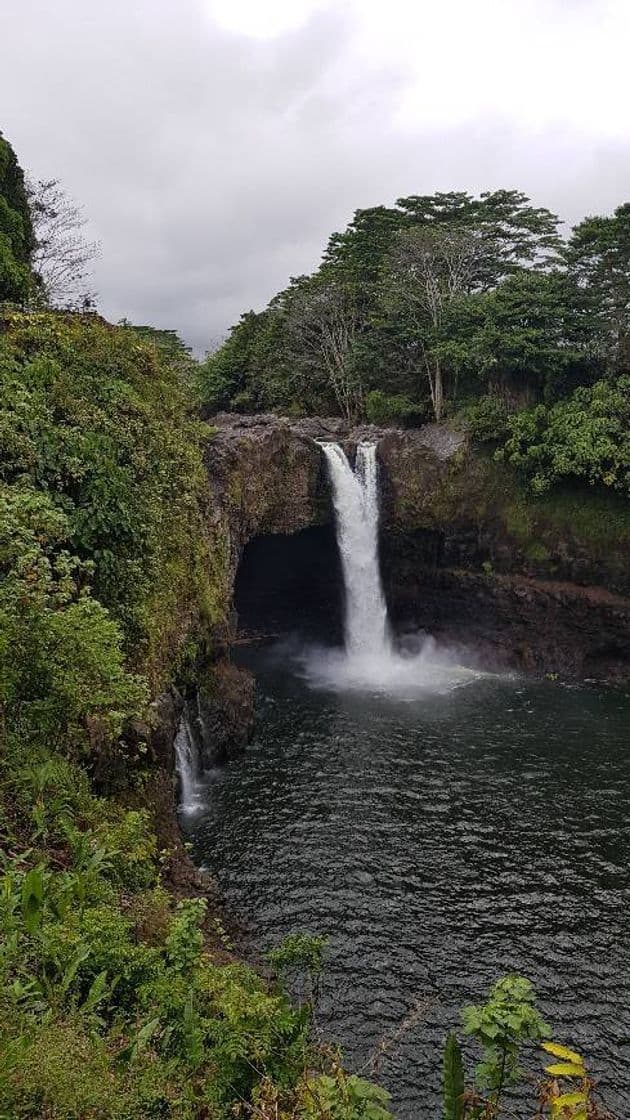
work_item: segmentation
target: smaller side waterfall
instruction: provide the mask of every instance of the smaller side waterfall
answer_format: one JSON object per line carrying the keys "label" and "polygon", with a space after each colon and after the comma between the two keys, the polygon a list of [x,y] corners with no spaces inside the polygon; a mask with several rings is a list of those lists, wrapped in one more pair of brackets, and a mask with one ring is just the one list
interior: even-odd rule
{"label": "smaller side waterfall", "polygon": [[182,716],[174,744],[176,772],[179,783],[179,808],[184,814],[193,812],[200,806],[201,782],[201,771],[199,751],[186,716]]}
{"label": "smaller side waterfall", "polygon": [[386,604],[382,587],[379,568],[378,529],[379,512],[376,444],[362,443],[357,447],[355,469],[353,470],[342,448],[334,443],[321,443],[322,449],[327,461],[332,486],[337,528],[337,538],[342,564],[345,589],[345,644],[348,657],[382,657],[390,652],[390,638]]}

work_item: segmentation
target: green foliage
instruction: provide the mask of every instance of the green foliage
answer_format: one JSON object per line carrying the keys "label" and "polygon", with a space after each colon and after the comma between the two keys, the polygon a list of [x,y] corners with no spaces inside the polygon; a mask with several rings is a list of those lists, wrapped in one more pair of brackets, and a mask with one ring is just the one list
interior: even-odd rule
{"label": "green foliage", "polygon": [[462,1012],[464,1031],[481,1045],[484,1057],[476,1072],[475,1084],[466,1087],[460,1045],[454,1033],[448,1035],[445,1044],[443,1070],[443,1120],[497,1120],[512,1113],[506,1113],[506,1089],[524,1078],[519,1066],[520,1054],[528,1044],[538,1044],[557,1060],[545,1067],[547,1078],[537,1085],[537,1117],[549,1116],[553,1120],[612,1120],[609,1113],[600,1111],[592,1081],[588,1076],[583,1058],[577,1053],[560,1044],[542,1040],[550,1031],[536,1009],[533,987],[527,979],[516,976],[505,976],[494,984],[484,1005],[465,1007]]}
{"label": "green foliage", "polygon": [[[332,235],[321,266],[313,276],[294,279],[261,314],[246,313],[222,347],[202,366],[199,390],[209,412],[232,407],[245,411],[270,408],[311,413],[331,410],[352,419],[387,410],[387,422],[423,415],[430,381],[456,377],[471,348],[465,330],[455,339],[454,320],[460,329],[469,313],[462,310],[462,301],[475,299],[524,267],[540,268],[556,258],[558,248],[557,219],[546,210],[532,208],[525,196],[515,191],[499,191],[475,197],[459,192],[398,200],[395,208],[380,207],[358,211],[345,233]],[[427,276],[439,300],[426,302]],[[466,267],[453,269],[453,253]]]}
{"label": "green foliage", "polygon": [[417,404],[408,396],[401,394],[387,394],[381,390],[371,390],[365,397],[365,412],[366,418],[370,423],[381,426],[394,425],[404,425],[417,420],[421,412]]}
{"label": "green foliage", "polygon": [[389,1095],[385,1090],[355,1075],[347,1075],[341,1068],[335,1068],[332,1074],[321,1074],[316,1077],[312,1077],[306,1082],[300,1112],[307,1120],[391,1120],[391,1114],[388,1109]]}
{"label": "green foliage", "polygon": [[154,885],[156,878],[155,860],[157,855],[155,835],[151,827],[149,816],[146,810],[128,810],[123,813],[110,812],[95,830],[95,843],[106,853],[107,863],[107,877],[119,887],[137,891],[145,890]]}
{"label": "green foliage", "polygon": [[302,933],[289,935],[280,946],[267,953],[267,959],[272,966],[278,977],[283,977],[288,971],[305,969],[311,976],[319,976],[322,971],[326,939],[320,936]]}
{"label": "green foliage", "polygon": [[590,299],[591,329],[596,331],[608,369],[615,374],[630,372],[630,204],[624,203],[610,216],[589,216],[577,225],[573,231],[566,250],[566,256],[569,272]]}
{"label": "green foliage", "polygon": [[[120,626],[124,651],[139,665],[148,666],[153,684],[172,659],[191,611],[197,610],[207,617],[216,609],[210,575],[211,566],[205,530],[205,477],[199,443],[207,434],[203,426],[191,420],[177,365],[155,345],[142,343],[130,329],[110,327],[94,316],[11,315],[0,338],[0,451],[4,501],[12,504],[9,549],[29,552],[26,561],[37,568],[39,585],[45,580],[61,587],[79,625],[90,616],[106,642],[115,638],[92,605],[79,604],[80,593],[87,588]],[[47,533],[40,558],[30,556],[36,545],[25,539],[29,531],[38,537],[38,521]]]}
{"label": "green foliage", "polygon": [[528,269],[515,272],[488,294],[479,306],[477,323],[465,322],[465,346],[463,364],[480,379],[495,395],[513,400],[519,404],[541,398],[550,399],[567,393],[578,384],[593,380],[600,366],[597,337],[588,314],[588,296],[564,273],[557,269],[547,274]]}
{"label": "green foliage", "polygon": [[600,381],[590,387],[579,387],[568,400],[558,402],[549,409],[541,406],[515,414],[510,420],[508,438],[498,455],[527,474],[534,492],[541,494],[562,478],[575,478],[630,493],[630,376],[622,376],[616,382]]}
{"label": "green foliage", "polygon": [[34,279],[30,266],[31,255],[34,246],[32,226],[23,173],[12,148],[0,131],[0,301],[25,302],[34,284]]}
{"label": "green foliage", "polygon": [[502,441],[508,433],[509,427],[509,412],[502,398],[491,395],[485,395],[462,409],[458,417],[460,421],[470,433],[473,439],[482,443]]}
{"label": "green foliage", "polygon": [[443,1062],[443,1120],[463,1120],[464,1106],[464,1075],[461,1048],[454,1033],[450,1032],[446,1038]]}
{"label": "green foliage", "polygon": [[125,718],[138,711],[146,697],[142,682],[124,669],[120,629],[82,584],[87,569],[63,548],[70,531],[67,517],[57,508],[50,496],[21,481],[12,488],[0,483],[0,706],[7,724],[32,737],[77,747],[87,744],[90,727],[114,738],[120,731]]}
{"label": "green foliage", "polygon": [[175,330],[155,328],[149,325],[134,325],[124,318],[118,325],[133,332],[140,341],[155,348],[158,354],[158,360],[166,359],[170,367],[176,371],[181,382],[192,390],[196,380],[198,371],[198,364],[193,357],[191,348],[187,346]]}
{"label": "green foliage", "polygon": [[324,961],[324,955],[327,942],[326,938],[305,933],[297,933],[287,936],[280,945],[266,954],[266,958],[280,984],[288,986],[294,995],[301,992],[309,1005],[314,1007],[319,997],[319,987]]}
{"label": "green foliage", "polygon": [[[309,1040],[311,1005],[294,1006],[280,987],[270,987],[249,965],[215,959],[207,949],[204,929],[208,904],[199,898],[176,901],[159,885],[156,845],[145,814],[94,796],[80,766],[38,747],[33,760],[22,757],[23,740],[10,738],[0,759],[1,803],[7,807],[0,865],[0,1114],[23,1120],[76,1120],[93,1115],[105,1120],[226,1118],[272,1098],[284,1118],[304,1113],[362,1120],[388,1120],[385,1093],[357,1077],[347,1075]],[[296,935],[270,954],[278,974],[304,968],[316,977],[322,968],[323,938]],[[308,1084],[318,1085],[316,1099]],[[322,1101],[313,1113],[313,1099]]]}
{"label": "green foliage", "polygon": [[205,407],[211,413],[231,408],[237,411],[254,411],[266,405],[264,383],[265,363],[269,342],[270,317],[266,312],[258,315],[251,311],[242,316],[240,321],[231,331],[227,340],[216,352],[207,356],[199,371],[198,380],[198,390]]}
{"label": "green foliage", "polygon": [[476,1080],[480,1088],[489,1091],[492,1104],[497,1112],[505,1087],[519,1080],[521,1073],[518,1062],[523,1043],[539,1040],[550,1033],[550,1029],[544,1022],[535,1006],[535,993],[531,982],[520,976],[506,976],[494,984],[485,1003],[481,1005],[470,1005],[462,1010],[462,1020],[464,1033],[471,1036],[482,1046],[484,1060],[477,1066]]}
{"label": "green foliage", "polygon": [[[41,750],[36,766],[23,763],[17,741],[11,740],[0,764],[4,803],[12,805],[6,848],[17,854],[2,856],[0,892],[0,1114],[31,1120],[43,1115],[69,1120],[93,1113],[107,1120],[145,1117],[228,1117],[237,1103],[247,1104],[271,1084],[290,1114],[308,1071],[316,1070],[323,1060],[308,1042],[309,1007],[293,1007],[280,989],[271,990],[248,965],[216,962],[204,946],[205,901],[194,898],[175,903],[157,882],[156,844],[144,815],[93,796],[80,768]],[[288,966],[300,961],[315,969],[321,966],[321,938],[295,938],[280,956]],[[42,1077],[35,1076],[37,1047],[46,1048]]]}

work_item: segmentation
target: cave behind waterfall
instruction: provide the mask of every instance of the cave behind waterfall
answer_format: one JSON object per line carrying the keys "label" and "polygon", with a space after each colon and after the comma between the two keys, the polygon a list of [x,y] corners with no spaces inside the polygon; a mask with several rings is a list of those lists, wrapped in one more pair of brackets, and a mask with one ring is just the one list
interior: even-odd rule
{"label": "cave behind waterfall", "polygon": [[243,635],[268,637],[295,634],[307,639],[340,645],[343,639],[343,580],[333,524],[308,528],[291,535],[262,535],[254,538],[246,545],[237,571],[234,600],[238,618],[239,633]]}

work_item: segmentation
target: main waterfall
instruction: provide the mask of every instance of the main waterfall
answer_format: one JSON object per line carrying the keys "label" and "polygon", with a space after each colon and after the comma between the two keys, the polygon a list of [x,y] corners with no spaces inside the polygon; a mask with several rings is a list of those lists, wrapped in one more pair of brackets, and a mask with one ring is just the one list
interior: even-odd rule
{"label": "main waterfall", "polygon": [[432,638],[425,634],[408,635],[403,651],[395,647],[390,632],[387,609],[380,576],[378,535],[379,503],[376,444],[366,442],[358,444],[354,470],[340,445],[330,442],[320,442],[326,460],[332,488],[337,540],[342,566],[345,594],[345,651],[315,649],[307,653],[305,663],[309,680],[316,686],[375,691],[411,699],[427,692],[446,692],[475,678],[476,673],[457,664],[456,652],[438,648]]}
{"label": "main waterfall", "polygon": [[336,443],[321,443],[322,449],[327,461],[332,488],[337,528],[337,540],[341,558],[345,589],[345,642],[348,658],[383,657],[391,654],[391,647],[386,605],[380,577],[378,545],[378,527],[379,509],[376,450],[375,444],[362,443],[357,446],[355,470],[353,470],[343,450]]}

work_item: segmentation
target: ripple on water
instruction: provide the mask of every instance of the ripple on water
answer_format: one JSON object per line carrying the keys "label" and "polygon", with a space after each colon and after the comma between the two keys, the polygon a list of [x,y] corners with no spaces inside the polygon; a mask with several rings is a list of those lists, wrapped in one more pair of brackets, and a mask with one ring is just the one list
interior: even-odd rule
{"label": "ripple on water", "polygon": [[520,971],[536,982],[545,1013],[561,1039],[583,1048],[609,1088],[608,1103],[622,1115],[630,1095],[630,759],[627,749],[630,703],[627,697],[584,689],[483,678],[445,695],[425,694],[402,704],[374,694],[336,692],[322,682],[315,691],[283,662],[254,664],[262,686],[257,736],[245,756],[232,760],[210,789],[207,813],[188,822],[197,858],[219,879],[228,903],[246,921],[253,944],[266,947],[297,928],[326,933],[331,941],[320,1021],[357,1068],[362,1068],[382,1038],[409,1015],[413,1023],[381,1066],[380,1076],[391,1087],[398,1116],[437,1115],[441,1040],[464,1002],[479,999],[492,981],[505,971]]}

